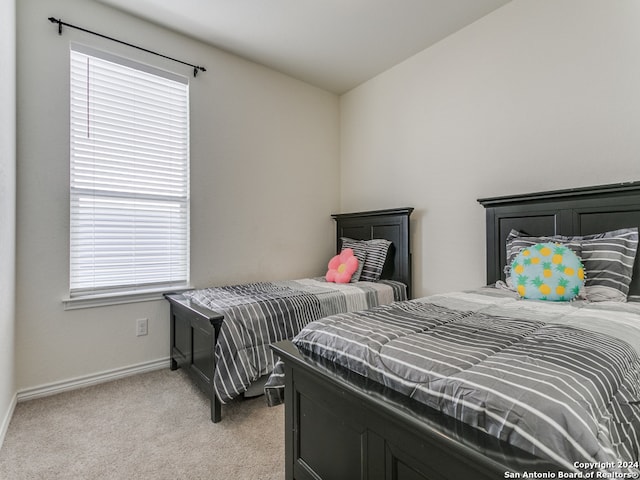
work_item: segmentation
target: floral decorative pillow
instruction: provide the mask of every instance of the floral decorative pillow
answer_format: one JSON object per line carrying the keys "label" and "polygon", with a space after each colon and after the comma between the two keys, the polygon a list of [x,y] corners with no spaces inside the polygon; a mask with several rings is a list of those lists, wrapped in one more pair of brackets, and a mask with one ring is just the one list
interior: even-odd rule
{"label": "floral decorative pillow", "polygon": [[333,257],[328,264],[328,270],[325,277],[326,281],[338,283],[349,283],[353,275],[358,269],[359,262],[357,258],[356,258],[352,249],[346,248],[339,254]]}
{"label": "floral decorative pillow", "polygon": [[554,301],[569,301],[575,298],[579,293],[584,284],[585,276],[584,267],[579,257],[568,247],[558,243],[547,242],[536,244],[530,247],[523,248],[511,264],[511,280],[521,298]]}

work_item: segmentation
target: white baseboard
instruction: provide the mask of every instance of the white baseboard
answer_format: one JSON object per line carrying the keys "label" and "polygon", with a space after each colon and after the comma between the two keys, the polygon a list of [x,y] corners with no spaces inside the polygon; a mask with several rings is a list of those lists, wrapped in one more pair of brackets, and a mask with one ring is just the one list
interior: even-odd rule
{"label": "white baseboard", "polygon": [[14,412],[17,401],[17,394],[13,396],[11,404],[10,404],[5,416],[0,424],[0,449],[1,449],[11,420]]}
{"label": "white baseboard", "polygon": [[134,375],[162,369],[170,367],[170,359],[167,357],[161,359],[142,363],[130,366],[102,372],[44,385],[18,391],[17,396],[17,401],[19,402],[52,395],[59,393],[107,382]]}

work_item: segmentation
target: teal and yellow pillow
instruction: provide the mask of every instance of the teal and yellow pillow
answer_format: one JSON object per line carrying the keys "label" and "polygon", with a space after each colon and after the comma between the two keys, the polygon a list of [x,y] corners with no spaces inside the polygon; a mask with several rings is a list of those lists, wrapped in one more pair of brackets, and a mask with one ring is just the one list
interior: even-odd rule
{"label": "teal and yellow pillow", "polygon": [[575,298],[579,293],[584,284],[585,274],[584,267],[578,255],[565,245],[548,242],[546,243],[538,243],[530,247],[525,248],[516,256],[511,265],[511,280],[521,298],[554,301],[569,301]]}

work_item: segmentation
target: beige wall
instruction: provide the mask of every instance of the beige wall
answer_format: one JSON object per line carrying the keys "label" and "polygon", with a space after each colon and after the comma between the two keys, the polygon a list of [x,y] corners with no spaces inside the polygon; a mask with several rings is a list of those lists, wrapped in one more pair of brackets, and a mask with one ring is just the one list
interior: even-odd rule
{"label": "beige wall", "polygon": [[484,211],[475,200],[482,197],[609,183],[640,180],[640,63],[637,56],[640,45],[640,2],[633,0],[516,0],[341,97],[341,202],[344,210],[414,205],[413,237],[415,295],[476,287],[485,281]]}
{"label": "beige wall", "polygon": [[15,226],[16,142],[15,103],[16,76],[15,53],[16,49],[15,0],[0,2],[0,106],[0,180],[0,447],[2,443],[14,404],[16,391],[14,379],[15,325]]}
{"label": "beige wall", "polygon": [[[189,75],[191,69],[68,28],[58,37],[57,27],[46,20],[50,16],[205,66],[208,71],[191,80],[191,243],[191,276],[194,287],[259,279],[295,278],[323,273],[326,260],[333,253],[334,231],[330,214],[339,208],[339,102],[336,96],[283,75],[96,3],[82,0],[21,0],[18,4],[18,214],[16,381],[20,391],[169,358],[169,330],[167,302],[157,301],[69,311],[64,311],[62,301],[68,294],[68,229],[69,225],[68,64],[69,41],[76,41]],[[149,317],[149,336],[135,337],[135,318]]]}

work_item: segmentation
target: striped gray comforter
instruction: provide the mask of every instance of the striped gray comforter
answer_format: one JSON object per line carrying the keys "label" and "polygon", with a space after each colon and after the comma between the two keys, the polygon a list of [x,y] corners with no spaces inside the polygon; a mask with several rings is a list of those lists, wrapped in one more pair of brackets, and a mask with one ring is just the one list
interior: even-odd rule
{"label": "striped gray comforter", "polygon": [[[567,303],[518,300],[511,293],[485,288],[474,292],[439,295],[380,307],[363,312],[332,316],[309,324],[292,340],[299,348],[325,358],[385,385],[492,435],[570,470],[619,470],[638,474],[637,464],[640,458],[640,307],[636,304],[571,302]],[[632,463],[619,465],[619,460]]]}
{"label": "striped gray comforter", "polygon": [[310,322],[329,315],[360,310],[391,303],[396,300],[406,300],[406,286],[399,282],[384,280],[377,282],[361,282],[346,284],[327,283],[321,278],[288,281],[264,282],[187,291],[183,295],[199,304],[224,315],[224,319],[215,349],[216,367],[214,374],[214,390],[221,402],[225,403],[245,392],[252,382],[273,371],[274,359],[268,344],[291,338]]}

